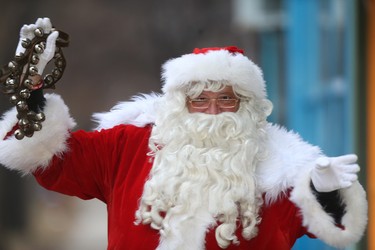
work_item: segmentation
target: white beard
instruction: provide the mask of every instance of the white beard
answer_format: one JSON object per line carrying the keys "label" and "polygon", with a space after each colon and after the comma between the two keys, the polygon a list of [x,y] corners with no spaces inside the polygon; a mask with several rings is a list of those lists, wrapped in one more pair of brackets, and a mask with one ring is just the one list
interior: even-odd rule
{"label": "white beard", "polygon": [[161,233],[161,241],[157,249],[204,249],[204,241],[207,230],[219,224],[216,230],[216,239],[220,247],[225,248],[231,243],[239,244],[235,234],[238,220],[241,224],[244,239],[250,239],[257,235],[257,226],[260,221],[258,214],[262,201],[261,195],[257,190],[255,178],[255,168],[263,152],[264,131],[251,115],[240,110],[235,113],[224,113],[217,115],[208,115],[199,113],[189,114],[186,110],[161,118],[160,123],[154,127],[150,141],[150,146],[155,157],[153,166],[148,180],[145,185],[139,209],[136,214],[137,223],[149,224]]}

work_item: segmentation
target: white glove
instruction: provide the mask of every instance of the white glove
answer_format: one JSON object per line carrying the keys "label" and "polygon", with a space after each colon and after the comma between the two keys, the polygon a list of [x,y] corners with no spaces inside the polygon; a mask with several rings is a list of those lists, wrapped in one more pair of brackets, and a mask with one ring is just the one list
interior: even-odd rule
{"label": "white glove", "polygon": [[49,61],[53,58],[55,53],[56,47],[56,41],[59,34],[56,30],[51,33],[52,29],[52,25],[49,18],[38,18],[35,24],[25,25],[21,28],[20,33],[20,38],[17,47],[16,51],[16,55],[19,56],[27,50],[22,46],[22,44],[26,38],[31,41],[35,36],[35,32],[34,34],[35,29],[40,28],[43,30],[44,34],[50,34],[47,39],[45,48],[43,53],[39,55],[39,60],[36,66],[38,70],[38,74],[41,75]]}
{"label": "white glove", "polygon": [[44,34],[49,34],[46,41],[46,45],[44,50],[43,53],[39,55],[39,61],[36,65],[38,72],[40,76],[43,72],[45,68],[48,63],[54,56],[56,48],[56,41],[59,34],[56,30],[51,33],[53,27],[51,22],[49,18],[45,17],[47,18],[38,18],[35,24],[36,28],[40,28],[43,30]]}
{"label": "white glove", "polygon": [[58,31],[53,31],[47,38],[46,42],[46,46],[42,54],[39,55],[39,60],[36,66],[38,70],[38,74],[41,75],[49,61],[54,57],[56,48],[56,41],[59,35]]}
{"label": "white glove", "polygon": [[16,56],[21,56],[25,51],[26,50],[22,45],[25,41],[26,39],[31,41],[35,36],[34,31],[36,29],[36,25],[35,24],[31,24],[29,25],[25,25],[21,28],[20,33],[20,37],[16,50]]}
{"label": "white glove", "polygon": [[316,164],[314,168],[311,173],[311,179],[313,184],[315,188],[318,192],[329,192],[340,189],[350,187],[358,178],[357,173],[361,169],[357,163],[357,155],[352,154],[335,157],[321,157],[316,160]]}

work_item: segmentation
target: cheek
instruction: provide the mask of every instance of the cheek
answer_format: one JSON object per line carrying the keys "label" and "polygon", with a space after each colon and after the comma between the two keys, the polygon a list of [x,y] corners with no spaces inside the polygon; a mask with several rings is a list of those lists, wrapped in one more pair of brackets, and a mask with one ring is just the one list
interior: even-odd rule
{"label": "cheek", "polygon": [[198,110],[192,107],[190,103],[191,102],[186,102],[186,106],[189,113],[203,112],[200,110]]}
{"label": "cheek", "polygon": [[199,112],[204,113],[204,111],[200,110],[198,110],[188,105],[187,108],[189,113],[195,113]]}
{"label": "cheek", "polygon": [[234,113],[238,111],[239,109],[239,105],[236,106],[232,108],[227,108],[221,109],[221,112],[219,113],[224,112],[234,112]]}

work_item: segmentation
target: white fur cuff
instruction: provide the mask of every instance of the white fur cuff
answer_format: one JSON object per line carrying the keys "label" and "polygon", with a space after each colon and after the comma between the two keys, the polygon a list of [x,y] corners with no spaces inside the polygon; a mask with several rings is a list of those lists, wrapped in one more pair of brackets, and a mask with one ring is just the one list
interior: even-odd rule
{"label": "white fur cuff", "polygon": [[70,133],[69,131],[76,125],[74,121],[70,116],[68,108],[64,103],[60,96],[53,94],[45,94],[46,104],[44,109],[44,113],[47,119],[42,123],[43,129],[37,132],[30,138],[25,137],[24,139],[18,140],[13,136],[3,140],[7,133],[12,130],[13,126],[17,123],[16,113],[17,115],[16,109],[14,108],[4,114],[0,123],[0,163],[6,167],[13,170],[17,170],[24,174],[27,174],[33,171],[38,167],[46,167],[54,155],[63,153],[66,149],[66,141]]}
{"label": "white fur cuff", "polygon": [[303,218],[303,224],[308,230],[311,233],[331,246],[341,248],[347,247],[354,244],[362,238],[367,224],[367,203],[365,191],[357,181],[350,187],[345,189],[341,189],[340,193],[342,200],[346,207],[341,223],[344,228],[344,230],[336,226],[333,218],[325,212],[313,193],[310,187],[310,175],[307,174],[299,180],[292,192],[290,198],[301,210],[301,214]]}

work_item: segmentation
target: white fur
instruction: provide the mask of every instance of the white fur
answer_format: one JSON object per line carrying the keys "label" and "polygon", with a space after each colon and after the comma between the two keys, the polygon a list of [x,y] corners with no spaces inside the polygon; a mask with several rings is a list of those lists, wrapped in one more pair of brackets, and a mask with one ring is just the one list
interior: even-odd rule
{"label": "white fur", "polygon": [[266,204],[277,200],[278,196],[285,192],[291,187],[295,186],[295,181],[301,171],[313,169],[315,160],[322,155],[320,148],[309,144],[302,139],[298,134],[288,131],[284,128],[277,125],[273,125],[269,123],[266,129],[267,139],[268,137],[266,148],[268,150],[266,160],[259,163],[257,170],[258,179],[258,183],[263,193],[266,193]]}
{"label": "white fur", "polygon": [[13,135],[4,140],[3,139],[8,132],[12,129],[17,122],[15,108],[5,113],[0,123],[0,133],[1,137],[0,144],[0,163],[6,167],[13,170],[17,170],[24,174],[27,174],[33,171],[38,167],[46,167],[54,155],[58,155],[67,150],[67,146],[65,142],[69,136],[69,132],[75,125],[74,120],[70,117],[68,108],[64,103],[60,96],[53,94],[46,94],[46,105],[44,111],[46,119],[42,124],[43,127],[41,131],[35,132],[32,139],[26,137],[21,140],[17,140]]}
{"label": "white fur", "polygon": [[146,94],[133,97],[131,101],[121,102],[112,108],[109,112],[101,113],[97,113],[93,114],[93,121],[98,124],[95,130],[107,129],[119,124],[132,124],[136,126],[142,127],[155,121],[155,108],[156,102],[160,99],[158,94],[153,93],[151,94]]}
{"label": "white fur", "polygon": [[310,173],[305,170],[298,180],[291,194],[291,200],[300,208],[303,219],[303,225],[307,227],[308,231],[328,244],[335,247],[340,248],[348,247],[361,239],[365,230],[367,223],[367,205],[365,192],[360,184],[356,182],[350,187],[345,189],[341,189],[340,192],[343,202],[346,206],[346,211],[341,222],[345,229],[341,229],[336,226],[332,217],[325,212],[317,201],[310,188]]}
{"label": "white fur", "polygon": [[252,92],[260,98],[264,98],[266,96],[265,85],[261,69],[248,58],[240,53],[236,53],[234,54],[225,50],[219,50],[215,51],[210,51],[204,54],[187,54],[177,58],[168,60],[163,66],[162,78],[164,82],[163,91],[164,93],[173,92],[177,89],[180,89],[189,83],[194,82],[221,81],[225,80],[234,86],[237,86],[249,92]]}

